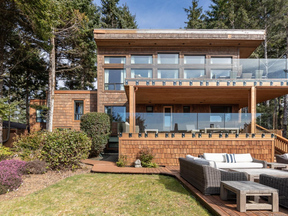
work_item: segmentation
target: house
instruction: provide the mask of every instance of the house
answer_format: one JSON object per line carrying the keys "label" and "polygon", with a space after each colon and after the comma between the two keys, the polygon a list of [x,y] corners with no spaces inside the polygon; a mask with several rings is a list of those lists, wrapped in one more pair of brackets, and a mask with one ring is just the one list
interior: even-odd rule
{"label": "house", "polygon": [[10,133],[9,130],[9,121],[3,121],[3,146],[8,147],[13,147],[14,138],[18,135],[18,136],[25,133],[26,131],[26,124],[24,124],[16,122],[10,122]]}
{"label": "house", "polygon": [[114,29],[95,29],[94,36],[97,47],[97,73],[98,87],[97,91],[55,91],[55,106],[53,124],[53,128],[64,127],[75,129],[79,129],[79,119],[82,114],[94,111],[107,113],[112,116],[112,133],[106,149],[118,149],[120,155],[127,155],[131,164],[141,149],[146,148],[152,149],[155,156],[155,162],[161,165],[178,165],[177,158],[189,154],[196,156],[205,152],[250,153],[257,158],[272,161],[274,157],[276,139],[273,135],[260,132],[256,124],[261,115],[256,113],[256,107],[258,103],[284,95],[288,93],[287,76],[285,69],[287,64],[285,60],[248,59],[251,54],[265,39],[265,30],[221,30],[217,29],[201,30],[148,30]]}

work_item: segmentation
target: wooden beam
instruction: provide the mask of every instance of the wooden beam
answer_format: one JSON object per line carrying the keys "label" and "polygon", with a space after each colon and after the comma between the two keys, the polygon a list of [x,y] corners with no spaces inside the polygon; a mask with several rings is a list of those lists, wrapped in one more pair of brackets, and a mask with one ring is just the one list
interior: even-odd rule
{"label": "wooden beam", "polygon": [[249,92],[250,94],[248,96],[249,100],[248,98],[248,109],[250,114],[251,112],[251,126],[250,130],[252,130],[249,132],[253,133],[256,133],[256,103],[257,105],[256,100],[257,102],[256,93],[256,88],[253,86],[252,86]]}
{"label": "wooden beam", "polygon": [[135,129],[134,131],[135,125],[135,111],[136,109],[135,100],[136,102],[135,97],[135,93],[134,86],[129,86],[129,122],[130,126],[129,131],[130,133],[134,133]]}

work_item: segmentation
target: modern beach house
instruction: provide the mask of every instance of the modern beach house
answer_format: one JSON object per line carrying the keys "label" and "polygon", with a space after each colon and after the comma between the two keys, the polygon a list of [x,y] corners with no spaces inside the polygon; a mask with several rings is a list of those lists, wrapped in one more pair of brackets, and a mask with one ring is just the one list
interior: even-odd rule
{"label": "modern beach house", "polygon": [[[55,91],[55,102],[53,128],[69,128],[79,130],[81,115],[90,112],[107,112],[112,118],[111,136],[106,148],[119,151],[119,155],[126,155],[131,165],[135,160],[137,155],[141,149],[148,148],[152,150],[155,155],[155,162],[161,165],[178,165],[178,158],[190,154],[196,156],[205,152],[251,153],[253,157],[269,161],[273,160],[275,151],[287,151],[286,141],[279,136],[274,136],[269,129],[261,127],[261,113],[256,112],[257,104],[283,95],[288,94],[287,65],[286,59],[254,59],[248,57],[265,40],[265,30],[221,30],[217,29],[201,30],[145,30],[123,29],[94,29],[94,36],[97,47],[97,91],[73,90]],[[44,121],[41,116],[41,110],[30,109],[31,121],[34,128],[40,128]],[[40,100],[32,100],[31,103],[42,104]]]}

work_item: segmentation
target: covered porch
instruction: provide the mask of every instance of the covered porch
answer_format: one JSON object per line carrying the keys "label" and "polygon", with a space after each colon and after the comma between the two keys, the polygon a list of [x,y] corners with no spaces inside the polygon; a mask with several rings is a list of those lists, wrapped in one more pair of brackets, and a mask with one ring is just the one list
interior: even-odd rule
{"label": "covered porch", "polygon": [[127,112],[127,121],[129,118],[129,130],[121,131],[124,133],[147,133],[151,132],[158,133],[208,133],[233,133],[237,134],[242,133],[257,133],[256,125],[263,114],[255,112],[257,104],[283,95],[288,93],[288,86],[256,86],[252,85],[246,86],[184,86],[125,85],[125,89],[128,101],[129,111],[129,115]]}

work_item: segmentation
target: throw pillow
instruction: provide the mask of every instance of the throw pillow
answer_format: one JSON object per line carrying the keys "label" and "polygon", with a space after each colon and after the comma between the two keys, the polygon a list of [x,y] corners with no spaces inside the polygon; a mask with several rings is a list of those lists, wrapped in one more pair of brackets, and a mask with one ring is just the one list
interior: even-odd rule
{"label": "throw pillow", "polygon": [[226,154],[226,163],[236,163],[235,156],[234,154]]}

